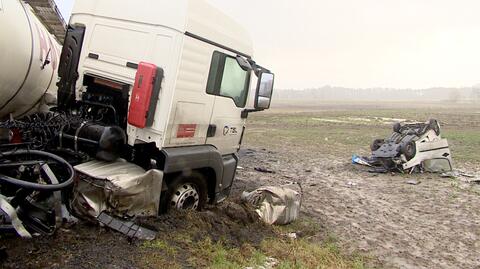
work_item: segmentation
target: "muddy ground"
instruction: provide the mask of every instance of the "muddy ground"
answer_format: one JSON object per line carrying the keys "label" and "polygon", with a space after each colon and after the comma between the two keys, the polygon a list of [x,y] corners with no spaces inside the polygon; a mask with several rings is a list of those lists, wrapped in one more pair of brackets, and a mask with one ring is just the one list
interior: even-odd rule
{"label": "muddy ground", "polygon": [[[368,141],[391,132],[390,126],[386,124],[358,121],[359,115],[367,119],[378,114],[388,117],[427,120],[431,117],[439,119],[444,126],[444,134],[450,141],[455,160],[455,168],[480,176],[480,111],[479,107],[442,109],[420,105],[412,109],[402,111],[398,106],[363,109],[356,107],[337,106],[324,110],[319,109],[301,113],[300,108],[288,109],[279,109],[269,115],[258,116],[249,127],[252,134],[247,140],[249,150],[244,151],[237,186],[248,188],[261,185],[280,184],[289,181],[297,181],[302,183],[304,190],[303,213],[315,219],[329,232],[338,237],[343,248],[350,252],[359,252],[373,258],[373,266],[385,268],[480,268],[480,185],[466,183],[461,180],[446,179],[434,174],[409,175],[399,174],[371,174],[364,168],[350,164],[352,153],[368,154]],[[254,167],[260,167],[276,172],[259,174]],[[311,122],[316,118],[328,118],[339,121],[331,121]],[[406,184],[412,179],[418,181],[418,185]],[[285,138],[280,142],[276,139],[280,136]],[[351,123],[344,120],[351,119]]]}
{"label": "muddy ground", "polygon": [[196,268],[209,266],[211,261],[195,252],[201,251],[198,246],[210,247],[217,242],[221,242],[228,248],[238,248],[247,244],[253,248],[259,247],[264,239],[275,235],[271,228],[261,223],[251,209],[236,202],[228,201],[217,207],[209,207],[205,212],[176,212],[156,218],[139,220],[138,223],[145,227],[158,231],[157,239],[151,242],[126,238],[119,233],[84,222],[69,228],[62,228],[52,237],[40,237],[29,240],[22,240],[12,237],[2,238],[1,242],[4,248],[1,252],[0,259],[0,268],[110,268],[114,269],[137,268]]}
{"label": "muddy ground", "polygon": [[[313,154],[292,155],[288,152],[280,151],[271,152],[256,148],[242,162],[244,169],[240,174],[238,185],[242,184],[247,188],[253,188],[251,178],[256,178],[254,185],[275,185],[292,181],[301,181],[304,191],[303,213],[318,221],[328,232],[338,236],[344,249],[353,253],[358,252],[373,258],[372,265],[384,268],[480,268],[480,197],[478,193],[473,193],[452,187],[452,181],[433,175],[418,175],[414,176],[392,175],[371,175],[363,169],[354,167],[345,160],[331,156],[320,156]],[[277,172],[260,176],[253,169],[258,166]],[[411,178],[421,181],[420,185],[410,185],[406,182]],[[292,163],[291,158],[299,158]]]}
{"label": "muddy ground", "polygon": [[[242,191],[265,185],[279,185],[292,181],[301,182],[304,191],[303,216],[316,222],[321,229],[308,237],[321,243],[327,236],[337,238],[343,252],[368,257],[368,266],[380,268],[480,268],[480,186],[431,174],[414,175],[392,174],[370,174],[366,169],[352,165],[350,161],[352,153],[367,154],[370,141],[390,133],[391,128],[385,119],[402,118],[427,120],[432,117],[439,119],[450,142],[454,156],[456,168],[480,175],[480,108],[461,106],[444,111],[442,104],[427,106],[420,104],[410,109],[397,106],[333,105],[329,104],[304,107],[279,107],[267,113],[254,114],[250,118],[231,199],[222,205],[200,213],[178,213],[145,222],[148,226],[159,230],[160,240],[154,246],[135,240],[129,240],[118,234],[99,227],[81,224],[60,231],[53,237],[24,241],[12,238],[1,238],[0,243],[6,248],[0,251],[0,267],[7,268],[134,268],[209,267],[212,261],[199,259],[202,246],[212,247],[211,242],[223,242],[227,247],[240,248],[246,244],[254,249],[259,248],[265,238],[279,236],[272,229],[256,220],[250,209],[240,205],[237,200]],[[254,168],[263,168],[274,173],[257,172]],[[411,179],[418,181],[418,185],[406,184]]]}

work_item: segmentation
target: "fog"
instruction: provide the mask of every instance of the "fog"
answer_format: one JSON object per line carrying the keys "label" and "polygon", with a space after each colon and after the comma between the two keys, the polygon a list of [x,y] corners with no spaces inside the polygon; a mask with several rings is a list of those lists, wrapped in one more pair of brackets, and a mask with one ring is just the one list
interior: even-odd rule
{"label": "fog", "polygon": [[[477,14],[480,9],[480,1],[472,0],[409,0],[405,1],[351,0],[309,0],[297,1],[287,0],[239,1],[209,0],[212,4],[231,16],[241,24],[250,32],[255,45],[255,57],[259,63],[268,67],[276,73],[276,87],[280,89],[299,89],[318,88],[328,85],[351,88],[409,88],[420,89],[440,87],[470,87],[480,82],[478,73],[480,61],[480,21]],[[73,0],[56,0],[67,19]]]}

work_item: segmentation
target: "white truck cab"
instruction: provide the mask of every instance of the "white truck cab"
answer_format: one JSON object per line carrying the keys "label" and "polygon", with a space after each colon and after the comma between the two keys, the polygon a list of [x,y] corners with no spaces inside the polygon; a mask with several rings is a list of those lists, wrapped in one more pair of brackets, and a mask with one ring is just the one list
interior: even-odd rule
{"label": "white truck cab", "polygon": [[106,137],[115,138],[106,142],[95,142],[104,150],[96,156],[109,162],[78,166],[76,171],[90,175],[95,174],[91,167],[98,171],[103,165],[111,168],[117,157],[142,167],[146,171],[153,170],[162,171],[161,208],[200,208],[207,202],[214,203],[222,200],[228,196],[235,175],[238,159],[236,154],[240,147],[245,129],[245,122],[249,112],[260,111],[269,108],[273,89],[274,75],[268,70],[256,64],[253,58],[252,42],[247,32],[230,18],[203,0],[144,0],[128,1],[106,0],[83,0],[75,2],[60,61],[58,91],[58,108],[72,115],[78,115],[85,120],[64,137],[74,139],[76,151],[80,142],[89,144],[96,132],[102,133],[102,139]]}

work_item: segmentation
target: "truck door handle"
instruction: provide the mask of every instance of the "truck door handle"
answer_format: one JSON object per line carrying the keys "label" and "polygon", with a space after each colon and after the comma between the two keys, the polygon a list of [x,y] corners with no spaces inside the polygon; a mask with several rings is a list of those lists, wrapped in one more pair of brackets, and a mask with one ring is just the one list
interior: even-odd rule
{"label": "truck door handle", "polygon": [[213,124],[210,124],[208,128],[207,134],[207,138],[211,137],[215,137],[216,132],[217,128],[217,126]]}

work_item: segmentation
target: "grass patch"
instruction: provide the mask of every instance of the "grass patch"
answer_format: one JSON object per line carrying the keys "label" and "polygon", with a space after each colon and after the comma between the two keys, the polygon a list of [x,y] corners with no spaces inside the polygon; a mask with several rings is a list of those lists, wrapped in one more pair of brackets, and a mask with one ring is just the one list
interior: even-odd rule
{"label": "grass patch", "polygon": [[265,255],[251,246],[247,244],[239,248],[232,247],[228,247],[222,242],[213,243],[210,238],[205,239],[205,240],[198,242],[191,258],[190,261],[193,266],[201,268],[219,268],[217,269],[226,268],[243,268],[249,266],[258,266],[263,264],[266,259]]}
{"label": "grass patch", "polygon": [[359,268],[366,268],[364,259],[357,257],[345,257],[340,251],[336,243],[329,243],[317,244],[304,239],[294,240],[287,239],[289,240],[271,240],[264,242],[262,248],[268,256],[277,257],[281,257],[277,268]]}
{"label": "grass patch", "polygon": [[478,151],[480,148],[480,130],[469,130],[448,128],[444,130],[444,137],[448,139],[451,147],[452,153],[454,160],[469,162],[480,162],[480,155]]}
{"label": "grass patch", "polygon": [[155,240],[153,241],[147,241],[143,243],[141,247],[145,253],[140,263],[142,268],[182,268],[176,260],[177,256],[177,249],[165,241],[161,240]]}
{"label": "grass patch", "polygon": [[156,240],[152,241],[147,241],[143,243],[143,247],[146,248],[157,250],[158,250],[166,255],[175,257],[174,256],[177,254],[177,249],[176,249],[168,244],[168,243],[162,240]]}
{"label": "grass patch", "polygon": [[[168,242],[164,240],[157,240],[143,243],[142,248],[146,251],[140,265],[144,268],[182,268],[187,267],[221,269],[231,269],[251,267],[258,268],[273,266],[272,268],[336,268],[341,269],[345,268],[360,269],[366,268],[367,259],[359,255],[350,256],[344,255],[341,251],[334,236],[328,235],[319,241],[321,227],[315,222],[307,217],[290,225],[274,227],[274,235],[266,238],[257,246],[247,243],[238,247],[232,246],[223,240],[215,242],[209,237],[194,241],[190,235],[191,230],[178,230],[176,234],[169,237]],[[285,235],[289,233],[297,233],[300,237],[294,240]]]}
{"label": "grass patch", "polygon": [[[394,118],[418,120],[427,120],[431,118],[439,119],[442,125],[442,135],[448,139],[454,159],[461,162],[474,163],[480,163],[480,155],[477,150],[480,146],[480,120],[478,116],[464,111],[457,112],[453,111],[441,113],[431,110],[376,110],[355,111],[351,110],[301,113],[260,113],[251,116],[248,123],[248,131],[245,138],[248,144],[261,147],[279,146],[284,147],[307,148],[312,151],[346,156],[354,153],[363,154],[369,154],[369,147],[374,139],[388,137],[392,132],[392,127],[374,118]],[[371,121],[365,121],[361,119],[368,119]]]}

